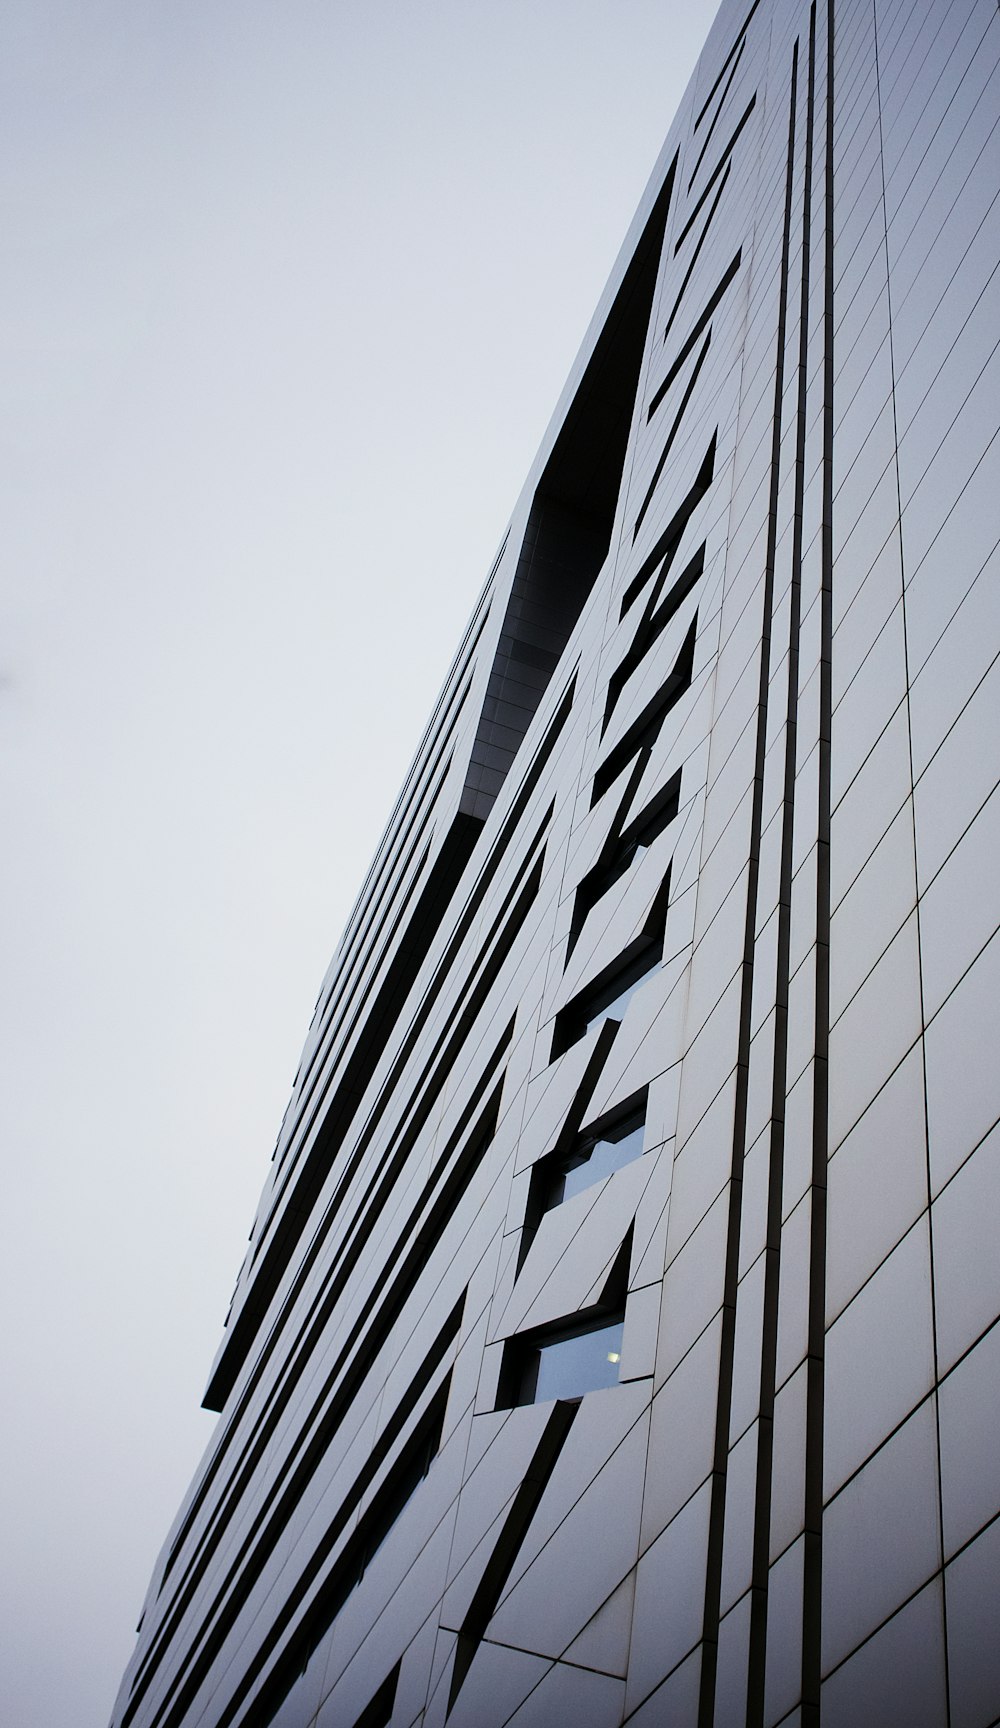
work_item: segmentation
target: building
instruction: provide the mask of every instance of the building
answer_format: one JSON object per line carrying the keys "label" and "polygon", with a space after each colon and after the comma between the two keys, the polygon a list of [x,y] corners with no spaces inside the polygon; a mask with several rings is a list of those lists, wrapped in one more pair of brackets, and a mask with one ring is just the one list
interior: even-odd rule
{"label": "building", "polygon": [[998,1316],[1000,872],[1000,439],[1000,15],[990,0],[725,0],[524,491],[321,993],[205,1400],[220,1423],[156,1567],[114,1728],[442,1728],[792,1725],[984,1728],[1000,1719],[1000,1330]]}

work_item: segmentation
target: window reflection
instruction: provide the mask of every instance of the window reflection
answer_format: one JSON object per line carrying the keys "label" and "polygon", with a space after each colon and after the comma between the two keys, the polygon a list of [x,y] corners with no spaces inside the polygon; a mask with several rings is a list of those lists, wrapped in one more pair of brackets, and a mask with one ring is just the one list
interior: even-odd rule
{"label": "window reflection", "polygon": [[593,1026],[605,1020],[621,1021],[631,999],[645,981],[659,967],[659,956],[652,963],[646,966],[642,973],[618,991],[611,1001],[594,1008],[584,1027],[585,1034]]}
{"label": "window reflection", "polygon": [[587,1392],[612,1386],[618,1382],[623,1330],[623,1318],[593,1329],[540,1344],[531,1351],[525,1364],[519,1399],[520,1403],[543,1402],[551,1399],[579,1397]]}
{"label": "window reflection", "polygon": [[505,1343],[497,1390],[497,1409],[557,1399],[572,1401],[591,1391],[612,1387],[619,1381],[622,1343],[633,1233],[630,1226],[612,1262],[599,1300],[590,1307],[533,1331],[513,1336]]}
{"label": "window reflection", "polygon": [[655,941],[643,943],[634,955],[612,971],[603,984],[589,989],[574,999],[557,1015],[553,1035],[552,1056],[560,1055],[585,1035],[592,1027],[608,1020],[621,1021],[630,1001],[641,987],[660,967],[663,954],[663,936],[662,931]]}
{"label": "window reflection", "polygon": [[596,1135],[584,1136],[572,1154],[552,1170],[544,1195],[542,1209],[546,1211],[601,1180],[642,1155],[644,1143],[645,1112],[643,1108],[631,1111]]}

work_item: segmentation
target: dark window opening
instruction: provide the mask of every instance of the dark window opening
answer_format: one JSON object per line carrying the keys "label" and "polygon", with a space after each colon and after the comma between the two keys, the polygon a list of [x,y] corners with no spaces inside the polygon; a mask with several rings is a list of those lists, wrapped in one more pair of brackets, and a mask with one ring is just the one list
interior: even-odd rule
{"label": "dark window opening", "polygon": [[706,201],[713,186],[724,170],[756,106],[756,92],[755,92],[720,157],[675,244],[674,251],[675,256],[689,233]]}
{"label": "dark window opening", "polygon": [[596,770],[592,784],[591,808],[609,790],[631,760],[642,752],[651,754],[668,714],[691,685],[698,617],[696,612],[672,670],[661,687]]}
{"label": "dark window opening", "polygon": [[618,1383],[632,1242],[631,1226],[617,1253],[599,1302],[590,1308],[535,1331],[510,1338],[505,1346],[498,1391],[497,1409],[508,1408],[547,1401],[577,1399],[592,1391],[604,1389]]}
{"label": "dark window opening", "polygon": [[371,1520],[363,1520],[364,1538],[358,1552],[355,1583],[359,1583],[404,1510],[429,1472],[439,1448],[444,1416],[444,1403],[431,1427],[416,1435],[376,1504]]}
{"label": "dark window opening", "polygon": [[688,194],[690,194],[695,179],[710,145],[716,126],[721,115],[734,80],[745,46],[745,35],[740,38],[737,50],[718,104],[688,182]]}
{"label": "dark window opening", "polygon": [[555,1017],[550,1060],[557,1058],[583,1037],[592,1027],[601,1022],[620,1022],[634,994],[661,964],[665,943],[666,921],[670,897],[671,872],[668,868],[658,889],[642,931],[590,984],[576,995]]}
{"label": "dark window opening", "polygon": [[393,1713],[401,1664],[401,1659],[391,1671],[354,1724],[354,1728],[388,1728]]}
{"label": "dark window opening", "polygon": [[715,195],[701,231],[690,257],[686,271],[664,328],[663,342],[666,342],[694,272],[709,230],[722,198],[731,170],[731,163],[727,163],[726,169],[720,179]]}
{"label": "dark window opening", "polygon": [[627,652],[609,678],[601,733],[606,730],[626,685],[703,574],[706,547],[703,543],[673,584],[661,605],[656,606],[669,572],[669,563],[665,562]]}
{"label": "dark window opening", "polygon": [[702,347],[697,357],[686,387],[637,515],[633,530],[633,545],[638,536],[688,406],[711,343],[711,329],[709,329]]}
{"label": "dark window opening", "polygon": [[547,1212],[627,1165],[642,1155],[645,1135],[646,1097],[645,1092],[582,1133],[568,1153],[553,1153],[537,1162],[532,1173],[533,1198],[529,1198],[529,1211],[539,1219]]}
{"label": "dark window opening", "polygon": [[578,995],[556,1018],[551,1054],[553,1059],[562,1054],[586,1035],[592,1027],[607,1020],[621,1022],[633,996],[659,967],[662,957],[663,941],[662,936],[659,941],[645,942],[637,953],[623,964],[617,963],[604,982]]}
{"label": "dark window opening", "polygon": [[745,20],[695,120],[693,130],[697,132],[725,75],[734,56],[741,47],[743,40],[761,0],[754,0]]}
{"label": "dark window opening", "polygon": [[681,773],[679,769],[632,822],[618,833],[613,834],[608,846],[592,870],[582,879],[575,896],[570,935],[571,952],[591,910],[630,869],[636,860],[643,855],[674,819],[679,807]]}
{"label": "dark window opening", "polygon": [[674,381],[710,322],[741,266],[743,251],[739,248],[664,378],[651,400],[647,413],[647,422],[652,419]]}
{"label": "dark window opening", "polygon": [[619,622],[624,618],[658,565],[663,565],[663,573],[668,571],[690,518],[713,482],[717,444],[717,429],[713,435],[694,481],[684,499],[625,590],[619,612]]}

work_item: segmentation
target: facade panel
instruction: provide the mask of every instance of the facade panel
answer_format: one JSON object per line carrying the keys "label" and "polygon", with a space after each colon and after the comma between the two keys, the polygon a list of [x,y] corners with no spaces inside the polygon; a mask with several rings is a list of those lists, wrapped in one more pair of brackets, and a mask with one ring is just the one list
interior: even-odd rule
{"label": "facade panel", "polygon": [[1000,1717],[997,1623],[997,1081],[996,662],[998,650],[998,12],[992,0],[724,0],[320,994],[205,1400],[220,1422],[155,1569],[114,1728],[442,1728],[548,1725],[994,1724]]}

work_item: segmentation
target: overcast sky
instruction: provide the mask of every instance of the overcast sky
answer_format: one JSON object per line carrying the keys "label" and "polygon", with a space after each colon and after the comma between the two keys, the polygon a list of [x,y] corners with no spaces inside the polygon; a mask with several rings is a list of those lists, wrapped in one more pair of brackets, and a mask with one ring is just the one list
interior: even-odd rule
{"label": "overcast sky", "polygon": [[9,0],[0,16],[0,325],[7,410],[2,430],[0,631],[3,1225],[0,1715],[9,1728],[93,1728],[107,1721],[155,1556],[215,1421],[199,1404],[318,987],[446,669],[716,9],[703,0]]}

